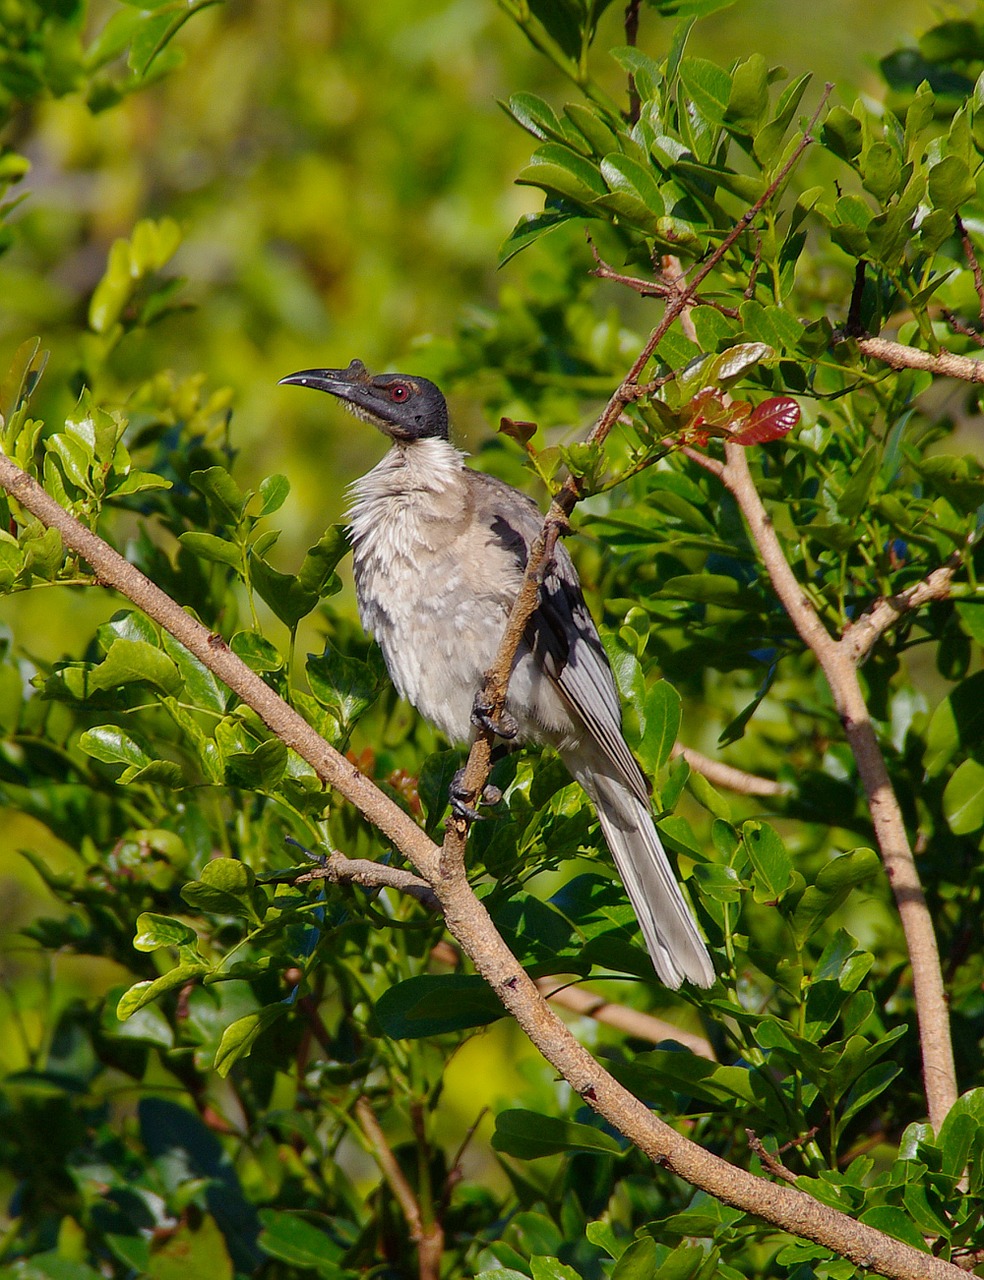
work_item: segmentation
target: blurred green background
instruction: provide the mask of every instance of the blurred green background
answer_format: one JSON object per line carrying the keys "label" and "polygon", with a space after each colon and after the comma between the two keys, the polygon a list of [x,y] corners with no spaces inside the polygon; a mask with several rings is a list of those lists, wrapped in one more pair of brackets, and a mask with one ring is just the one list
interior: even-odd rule
{"label": "blurred green background", "polygon": [[[521,214],[541,207],[539,194],[512,181],[529,155],[529,140],[497,105],[516,90],[536,91],[558,105],[577,96],[491,0],[321,3],[310,0],[237,0],[196,13],[173,43],[186,60],[158,84],[94,115],[73,93],[37,104],[8,124],[5,140],[31,158],[30,197],[12,219],[15,241],[0,261],[0,363],[4,368],[22,338],[39,332],[59,362],[72,361],[80,323],[112,242],[142,217],[174,216],[186,236],[176,261],[191,308],[126,341],[115,357],[122,384],[161,369],[208,371],[210,384],[231,386],[243,482],[284,470],[295,491],[285,515],[285,547],[302,548],[343,510],[343,487],[381,454],[381,443],[368,438],[323,399],[276,387],[277,378],[300,367],[343,365],[357,354],[371,366],[441,370],[440,343],[506,292],[534,288],[550,254],[537,246],[496,272],[497,250]],[[849,104],[859,89],[881,92],[876,60],[928,24],[938,6],[913,0],[855,5],[843,0],[821,0],[807,12],[772,0],[743,0],[697,25],[690,49],[727,63],[756,49],[795,74],[813,70],[815,90],[827,78]],[[487,431],[464,383],[451,387],[456,422],[465,440],[473,443]],[[669,39],[672,23],[643,8],[640,44],[658,52]],[[614,4],[605,16],[598,46],[617,40],[623,7]],[[594,73],[619,92],[621,71],[601,52]],[[95,4],[89,19],[95,32],[112,7]],[[49,400],[41,403],[49,422],[69,407]],[[45,379],[50,397],[58,392],[58,367]]]}

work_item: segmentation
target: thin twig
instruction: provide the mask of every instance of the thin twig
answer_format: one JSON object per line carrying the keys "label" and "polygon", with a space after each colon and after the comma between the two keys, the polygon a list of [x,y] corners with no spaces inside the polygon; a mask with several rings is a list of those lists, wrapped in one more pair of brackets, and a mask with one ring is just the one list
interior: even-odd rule
{"label": "thin twig", "polygon": [[443,1230],[438,1223],[424,1224],[418,1200],[388,1143],[368,1098],[363,1095],[358,1098],[354,1108],[357,1120],[370,1146],[373,1155],[405,1218],[411,1238],[418,1245],[418,1273],[421,1280],[438,1280],[440,1273],[440,1259],[443,1252]]}
{"label": "thin twig", "polygon": [[846,335],[856,337],[863,336],[862,315],[862,309],[866,270],[866,261],[861,259],[856,262],[854,279],[845,330]]}
{"label": "thin twig", "polygon": [[736,793],[764,797],[777,797],[789,794],[791,788],[787,784],[749,773],[738,768],[710,758],[692,748],[675,743],[671,752],[673,758],[683,757],[691,768],[714,784]]}
{"label": "thin twig", "polygon": [[902,615],[912,611],[931,601],[945,599],[949,596],[954,576],[961,562],[959,555],[953,555],[946,564],[934,570],[925,578],[900,593],[878,601],[844,634],[841,643],[855,664],[863,662],[880,637],[899,620]]}
{"label": "thin twig", "polygon": [[[637,42],[639,22],[639,13],[641,0],[628,0],[624,15],[624,27],[626,44],[631,47],[635,46]],[[627,115],[627,123],[633,125],[639,121],[641,107],[641,99],[635,83],[635,77],[630,73],[628,77],[628,89],[629,107]]]}
{"label": "thin twig", "polygon": [[[676,286],[657,279],[648,280],[619,272],[602,258],[589,233],[587,237],[596,265],[589,273],[594,276],[627,287],[643,297],[651,297],[664,298],[676,295],[679,291]],[[692,295],[692,304],[712,307],[728,318],[738,319],[740,314],[736,308],[728,307],[704,295],[696,293]]]}
{"label": "thin twig", "polygon": [[790,1232],[828,1247],[857,1264],[896,1280],[962,1280],[964,1272],[825,1205],[798,1189],[772,1184],[699,1147],[655,1116],[650,1109],[611,1077],[553,1013],[497,931],[482,902],[475,896],[461,864],[447,863],[445,876],[440,851],[410,818],[313,731],[215,635],[211,635],[121,556],[67,513],[10,460],[0,454],[0,486],[47,526],[59,528],[64,544],[87,561],[101,582],[118,590],[189,649],[283,740],[380,829],[432,884],[444,910],[447,927],[539,1051],[580,1096],[649,1157],[716,1198]]}
{"label": "thin twig", "polygon": [[432,888],[426,881],[403,869],[368,859],[352,859],[334,850],[327,859],[324,866],[316,867],[297,876],[293,883],[298,885],[324,879],[334,883],[354,883],[366,888],[392,887],[415,898],[430,910],[437,910],[439,905]]}
{"label": "thin twig", "polygon": [[955,216],[955,223],[968,264],[972,270],[975,288],[979,303],[979,314],[984,322],[984,276],[970,236],[958,212]]}
{"label": "thin twig", "polygon": [[750,1151],[756,1154],[766,1169],[775,1176],[793,1185],[797,1183],[797,1175],[768,1150],[752,1129],[746,1129],[745,1131]]}
{"label": "thin twig", "polygon": [[603,1024],[611,1026],[630,1036],[657,1044],[672,1040],[689,1049],[696,1055],[711,1061],[717,1061],[717,1056],[709,1041],[704,1037],[684,1030],[664,1020],[620,1004],[610,1002],[600,996],[573,985],[557,987],[555,978],[539,978],[536,983],[541,994],[552,1003],[580,1016],[591,1018]]}
{"label": "thin twig", "polygon": [[680,259],[672,255],[663,255],[661,259],[662,275],[675,296],[688,299],[679,317],[681,329],[690,341],[699,346],[698,337],[692,315],[693,308],[697,301],[697,294],[688,292],[685,274]]}

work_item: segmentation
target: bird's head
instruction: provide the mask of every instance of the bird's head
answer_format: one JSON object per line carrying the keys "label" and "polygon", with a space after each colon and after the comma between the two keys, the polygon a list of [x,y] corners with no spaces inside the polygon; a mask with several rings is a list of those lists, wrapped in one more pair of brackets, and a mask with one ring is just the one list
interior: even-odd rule
{"label": "bird's head", "polygon": [[448,411],[444,397],[438,388],[427,379],[396,373],[372,375],[361,361],[354,359],[346,369],[313,369],[297,372],[281,379],[279,384],[306,386],[327,392],[343,401],[353,414],[371,423],[396,441],[406,443],[433,438],[447,440],[449,436]]}

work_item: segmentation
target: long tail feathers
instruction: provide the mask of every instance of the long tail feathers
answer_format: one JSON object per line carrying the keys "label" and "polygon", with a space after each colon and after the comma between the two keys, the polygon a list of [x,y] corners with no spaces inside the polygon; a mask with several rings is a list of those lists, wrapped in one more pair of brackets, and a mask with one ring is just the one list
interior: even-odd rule
{"label": "long tail feathers", "polygon": [[620,778],[611,776],[597,760],[586,762],[580,752],[565,753],[565,763],[594,803],[604,836],[637,916],[657,975],[669,988],[678,988],[685,979],[702,988],[712,987],[716,977],[708,952],[677,882],[648,809]]}

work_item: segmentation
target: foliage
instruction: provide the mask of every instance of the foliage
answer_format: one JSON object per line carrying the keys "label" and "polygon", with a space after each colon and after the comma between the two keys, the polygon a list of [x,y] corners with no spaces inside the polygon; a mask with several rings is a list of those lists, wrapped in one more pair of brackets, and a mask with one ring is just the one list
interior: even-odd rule
{"label": "foliage", "polygon": [[[626,703],[626,735],[659,787],[660,830],[682,867],[721,979],[702,1001],[659,989],[586,801],[552,757],[518,752],[496,766],[503,804],[470,835],[469,869],[498,928],[533,977],[606,975],[626,1000],[705,1028],[718,1058],[581,1027],[617,1079],[706,1147],[759,1172],[784,1168],[819,1200],[937,1256],[972,1260],[984,1229],[981,846],[984,823],[979,522],[984,469],[946,439],[978,409],[975,390],[943,403],[927,373],[875,364],[858,343],[883,329],[927,351],[976,352],[982,321],[973,256],[980,248],[984,78],[958,23],[937,25],[914,54],[934,72],[912,85],[902,54],[885,59],[890,110],[838,102],[821,114],[814,145],[788,174],[818,97],[805,76],[789,81],[757,52],[725,67],[687,51],[696,16],[719,5],[655,5],[676,21],[667,47],[622,45],[612,51],[635,96],[598,81],[593,46],[606,5],[517,5],[515,20],[580,95],[561,109],[526,91],[507,108],[536,144],[518,180],[545,193],[545,212],[524,218],[503,247],[530,280],[420,352],[426,371],[482,388],[487,405],[514,418],[476,461],[515,482],[553,490],[568,470],[588,493],[575,546]],[[368,1097],[428,1225],[441,1222],[449,1275],[854,1276],[853,1264],[744,1216],[652,1165],[541,1072],[496,1090],[495,1132],[467,1176],[458,1163],[472,1121],[447,1102],[448,1066],[503,1016],[490,991],[447,952],[441,921],[413,897],[300,878],[331,850],[402,864],[398,854],[173,639],[125,606],[53,662],[8,633],[0,669],[0,801],[35,822],[25,855],[47,894],[5,985],[9,1009],[0,1158],[10,1195],[1,1276],[413,1275],[415,1248],[395,1197],[358,1156],[379,1154],[355,1104]],[[164,212],[117,239],[70,342],[45,375],[41,344],[24,336],[0,393],[4,451],[188,609],[434,834],[459,757],[398,704],[340,592],[345,532],[332,525],[287,574],[270,559],[289,482],[279,473],[244,489],[233,475],[229,393],[203,369],[174,375],[155,363],[153,335],[185,298],[173,267],[183,229]],[[875,851],[869,807],[817,666],[776,601],[733,500],[699,457],[716,457],[722,437],[743,443],[800,587],[833,635],[951,560],[959,567],[951,597],[898,619],[862,668],[868,705],[911,831],[946,967],[962,1096],[938,1133],[925,1124],[913,990],[890,890]],[[75,93],[100,112],[177,67],[178,6],[119,7],[93,42],[83,4],[20,4],[5,33],[0,78],[8,118],[45,95]],[[556,431],[620,382],[653,322],[645,294],[670,289],[671,255],[693,272],[762,196],[770,197],[700,289],[690,335],[674,326],[655,351],[652,392],[631,402],[603,452]],[[0,527],[0,584],[9,594],[96,591],[90,569],[5,499]],[[727,796],[669,753],[681,723],[685,736],[789,787],[768,802]],[[88,977],[72,995],[54,972],[58,956],[89,957]],[[53,378],[72,411],[43,419],[36,407]],[[0,178],[14,185],[27,164],[6,150]],[[299,658],[297,635],[318,635],[324,651]],[[592,279],[587,226],[607,282]]]}

